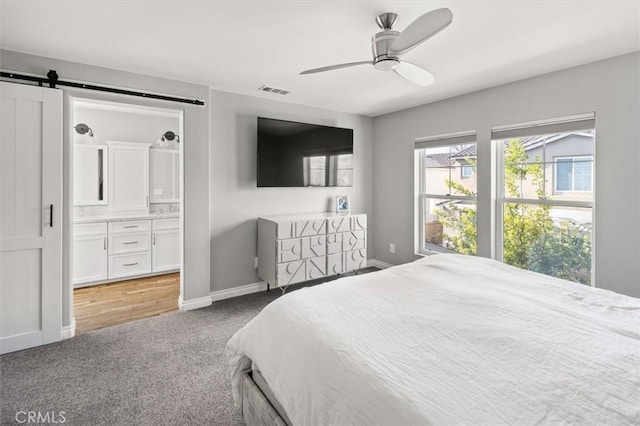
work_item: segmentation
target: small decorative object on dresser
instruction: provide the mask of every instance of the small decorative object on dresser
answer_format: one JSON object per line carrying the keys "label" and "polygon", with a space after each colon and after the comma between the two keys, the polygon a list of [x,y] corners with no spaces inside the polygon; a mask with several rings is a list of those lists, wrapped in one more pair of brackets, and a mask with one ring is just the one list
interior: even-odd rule
{"label": "small decorative object on dresser", "polygon": [[336,199],[336,212],[339,213],[348,214],[350,211],[350,207],[349,196],[337,196]]}
{"label": "small decorative object on dresser", "polygon": [[258,276],[272,286],[285,287],[292,284],[361,269],[366,267],[366,240],[367,216],[363,214],[356,215],[329,213],[308,214],[262,217],[258,219]]}

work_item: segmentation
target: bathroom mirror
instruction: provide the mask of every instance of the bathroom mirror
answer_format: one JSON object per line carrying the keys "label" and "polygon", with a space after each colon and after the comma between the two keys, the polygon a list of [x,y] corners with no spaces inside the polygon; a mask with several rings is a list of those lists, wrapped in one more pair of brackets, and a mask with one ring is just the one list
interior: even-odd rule
{"label": "bathroom mirror", "polygon": [[74,198],[73,202],[74,206],[108,205],[107,194],[108,194],[107,185],[108,180],[107,173],[107,157],[108,151],[104,145],[74,145],[73,172],[73,190]]}

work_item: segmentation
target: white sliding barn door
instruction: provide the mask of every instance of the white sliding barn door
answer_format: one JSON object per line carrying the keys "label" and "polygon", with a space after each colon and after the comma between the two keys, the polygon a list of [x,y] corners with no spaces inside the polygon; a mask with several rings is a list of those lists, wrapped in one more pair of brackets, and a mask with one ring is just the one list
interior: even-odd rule
{"label": "white sliding barn door", "polygon": [[0,353],[7,353],[61,340],[62,328],[62,90],[0,82]]}

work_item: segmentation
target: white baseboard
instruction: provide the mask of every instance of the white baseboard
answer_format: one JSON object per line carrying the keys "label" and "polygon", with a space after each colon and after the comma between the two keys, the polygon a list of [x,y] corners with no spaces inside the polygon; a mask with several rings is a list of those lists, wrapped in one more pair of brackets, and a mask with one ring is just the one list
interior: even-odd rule
{"label": "white baseboard", "polygon": [[69,339],[75,336],[76,328],[76,322],[75,317],[72,318],[72,322],[70,325],[62,327],[62,339]]}
{"label": "white baseboard", "polygon": [[211,297],[212,301],[217,301],[250,294],[268,290],[267,289],[267,282],[256,282],[228,289],[221,290],[215,291],[211,293]]}
{"label": "white baseboard", "polygon": [[[232,288],[211,292],[211,301],[217,301],[231,298],[255,293],[267,290],[267,282],[256,282]],[[381,269],[385,269],[394,265],[374,259],[367,260],[367,267],[375,267]]]}
{"label": "white baseboard", "polygon": [[187,300],[186,301],[182,300],[182,296],[179,297],[178,302],[178,306],[181,311],[185,311],[197,309],[209,306],[212,304],[212,299],[210,295],[198,298]]}
{"label": "white baseboard", "polygon": [[381,269],[385,269],[394,266],[394,265],[378,260],[374,259],[368,259],[367,262],[367,267],[375,267]]}

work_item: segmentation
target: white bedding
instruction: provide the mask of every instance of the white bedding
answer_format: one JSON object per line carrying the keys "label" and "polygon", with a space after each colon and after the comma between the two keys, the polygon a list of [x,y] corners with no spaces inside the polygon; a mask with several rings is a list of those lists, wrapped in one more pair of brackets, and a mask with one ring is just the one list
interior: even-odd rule
{"label": "white bedding", "polygon": [[640,424],[640,299],[528,272],[486,259],[459,255],[433,255],[409,264],[294,291],[274,301],[228,341],[227,353],[233,375],[234,397],[238,402],[241,371],[251,366],[251,359],[257,366],[294,425],[350,424],[361,425],[437,424],[442,425],[478,424],[493,425],[501,424],[522,425],[563,423],[586,424]]}

